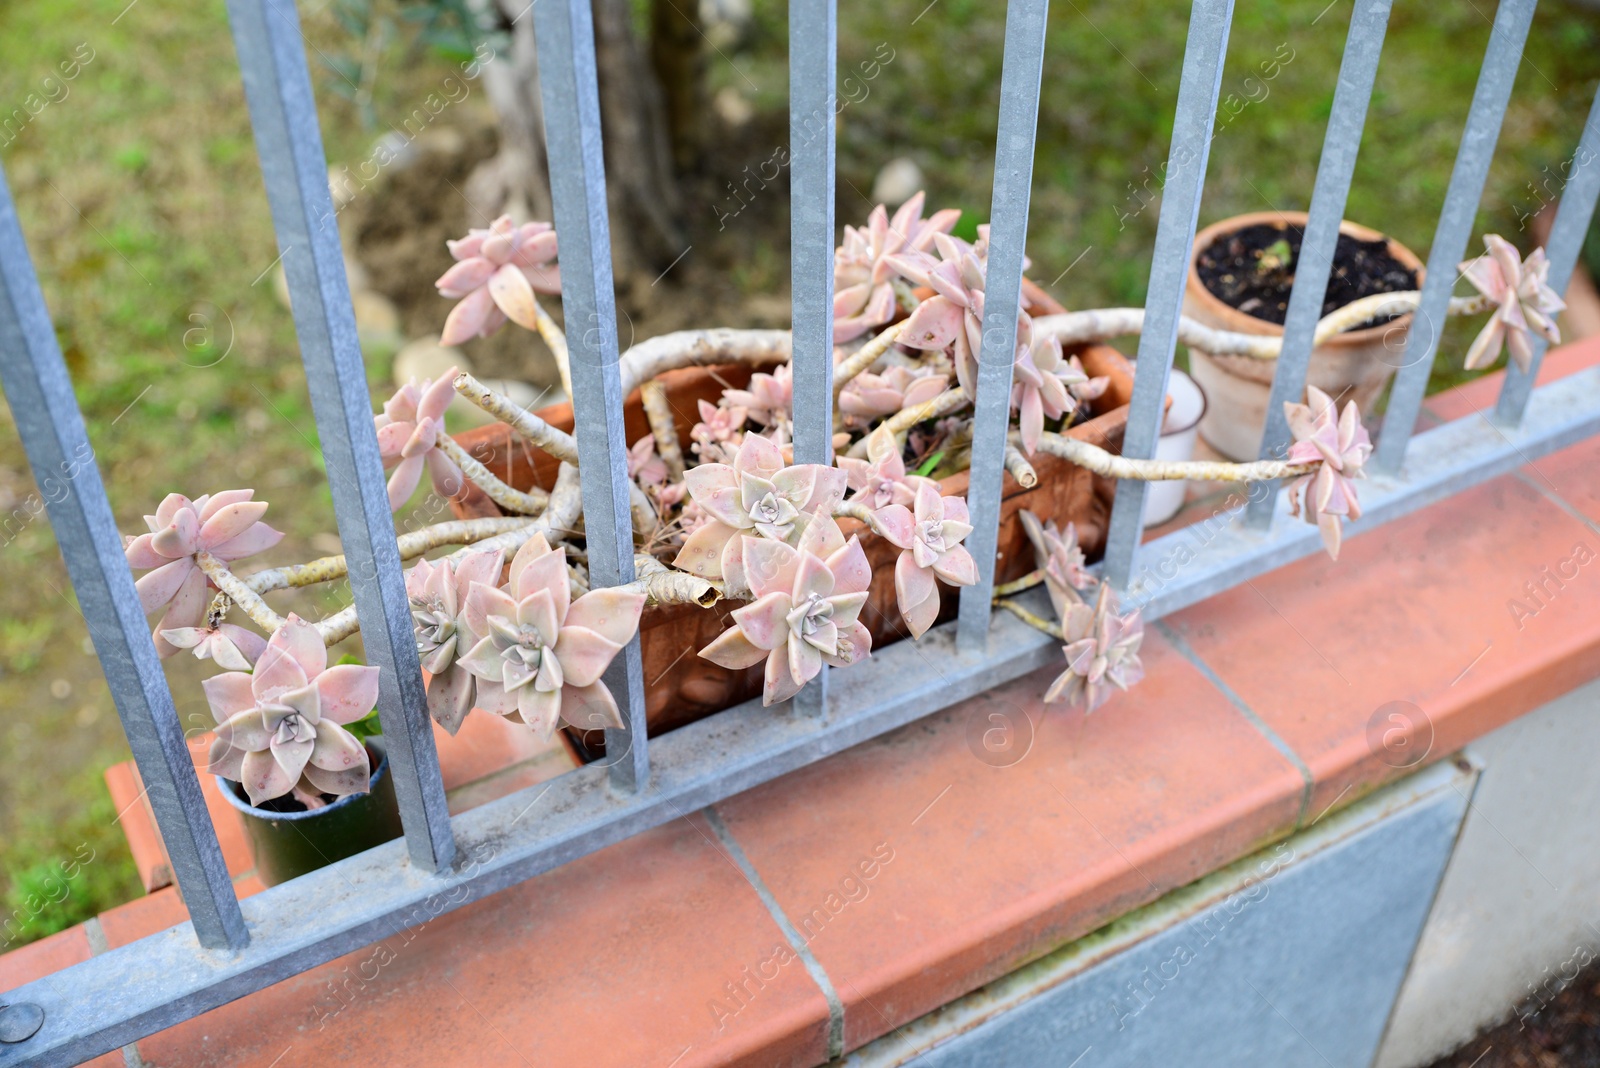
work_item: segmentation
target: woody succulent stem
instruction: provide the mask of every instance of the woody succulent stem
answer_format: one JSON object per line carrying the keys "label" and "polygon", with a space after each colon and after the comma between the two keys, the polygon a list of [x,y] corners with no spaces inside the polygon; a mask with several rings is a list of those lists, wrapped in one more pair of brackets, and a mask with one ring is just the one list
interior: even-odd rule
{"label": "woody succulent stem", "polygon": [[1119,456],[1086,442],[1045,431],[1039,442],[1039,450],[1066,460],[1104,477],[1145,481],[1186,480],[1239,482],[1268,481],[1305,475],[1317,470],[1318,462],[1294,463],[1272,460],[1238,463],[1203,461],[1167,461],[1136,459]]}

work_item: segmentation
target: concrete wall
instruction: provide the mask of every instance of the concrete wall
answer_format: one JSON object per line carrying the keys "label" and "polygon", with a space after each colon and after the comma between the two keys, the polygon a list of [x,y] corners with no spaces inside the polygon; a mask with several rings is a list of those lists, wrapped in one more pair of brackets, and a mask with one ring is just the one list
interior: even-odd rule
{"label": "concrete wall", "polygon": [[1465,1042],[1479,1031],[1513,1017],[1534,1015],[1586,961],[1600,956],[1600,685],[1599,681],[1575,691],[1483,738],[1470,749],[1484,768],[1466,820],[1396,1006],[1376,1064],[1378,1068],[1414,1068]]}
{"label": "concrete wall", "polygon": [[1268,1068],[1369,1068],[1463,818],[1475,775],[1471,768],[1445,761],[1321,821],[1307,831],[1192,884],[849,1055],[844,1068],[1144,1068],[1151,1065],[1240,1066]]}

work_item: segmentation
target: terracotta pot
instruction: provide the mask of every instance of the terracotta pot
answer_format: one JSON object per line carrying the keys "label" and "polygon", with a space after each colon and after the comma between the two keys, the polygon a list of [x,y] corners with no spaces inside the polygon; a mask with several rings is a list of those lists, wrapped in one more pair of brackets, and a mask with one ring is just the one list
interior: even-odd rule
{"label": "terracotta pot", "polygon": [[[695,655],[730,625],[727,615],[738,604],[726,602],[709,610],[690,605],[647,607],[640,628],[649,731],[652,736],[702,718],[761,694],[762,667],[730,672]],[[1082,544],[1091,557],[1103,548],[1115,483],[1061,460],[1041,454],[1032,459],[1039,483],[1026,491],[1006,474],[1002,494],[997,582],[1011,581],[1034,569],[1033,557],[1017,514],[1023,507],[1059,524],[1076,522]],[[520,489],[553,486],[558,462],[512,435],[504,424],[497,423],[456,435],[457,442],[509,484]],[[1118,351],[1106,345],[1089,345],[1076,350],[1089,374],[1110,376],[1110,388],[1095,404],[1093,417],[1067,431],[1070,436],[1119,451],[1132,387],[1132,367]],[[848,518],[840,523],[845,534],[859,533],[875,574],[861,618],[872,632],[875,648],[906,637],[895,600],[893,568],[899,550]],[[715,402],[725,388],[741,388],[753,372],[742,365],[677,370],[661,376],[688,456],[688,429],[698,420],[696,400]],[[462,518],[503,514],[487,496],[473,487],[451,507]],[[636,391],[625,404],[624,422],[629,443],[650,432]],[[573,427],[569,403],[541,410],[540,417],[564,430]],[[964,471],[941,481],[945,495],[965,495],[969,475]],[[942,586],[941,621],[955,617],[958,591]]]}
{"label": "terracotta pot", "polygon": [[[1236,461],[1257,458],[1271,383],[1278,361],[1239,356],[1213,356],[1190,348],[1191,374],[1208,396],[1208,409],[1200,424],[1200,434],[1215,450]],[[1338,335],[1313,349],[1306,381],[1343,401],[1352,400],[1367,413],[1399,363],[1413,315],[1407,314],[1387,324]],[[1183,313],[1206,326],[1239,333],[1282,337],[1283,327],[1244,313],[1223,302],[1202,284],[1196,267],[1201,252],[1224,236],[1253,225],[1267,224],[1303,231],[1308,215],[1298,212],[1262,212],[1236,216],[1209,226],[1197,235],[1190,261]],[[1411,250],[1378,232],[1348,221],[1341,223],[1341,233],[1366,241],[1385,240],[1391,256],[1414,271],[1421,286],[1424,266]]]}

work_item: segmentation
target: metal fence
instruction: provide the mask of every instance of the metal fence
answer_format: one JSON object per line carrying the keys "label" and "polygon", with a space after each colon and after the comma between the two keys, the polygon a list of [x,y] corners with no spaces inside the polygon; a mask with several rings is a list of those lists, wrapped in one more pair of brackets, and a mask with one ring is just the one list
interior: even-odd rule
{"label": "metal fence", "polygon": [[[43,1018],[32,1037],[0,1044],[0,1066],[78,1063],[1042,667],[1060,656],[1055,640],[990,607],[1009,397],[1049,0],[1008,2],[988,275],[969,498],[980,583],[962,590],[958,622],[877,651],[872,663],[835,676],[826,695],[765,712],[742,706],[646,742],[637,638],[607,675],[629,726],[607,740],[618,757],[450,818],[446,808],[337,229],[320,223],[334,216],[299,20],[291,0],[229,0],[228,8],[368,660],[382,669],[379,709],[404,823],[404,838],[240,901],[234,895],[101,481],[56,340],[4,180],[0,182],[0,376],[36,477],[51,499],[49,513],[192,920],[5,994],[12,1022]],[[1413,435],[1458,262],[1464,255],[1536,0],[1501,0],[1429,258],[1427,276],[1363,496],[1362,531],[1600,431],[1600,370],[1534,389],[1543,343],[1529,373],[1510,367],[1496,409]],[[589,566],[596,586],[632,580],[633,558],[593,33],[588,0],[542,0],[533,6],[567,321]],[[790,0],[795,430],[797,462],[827,462],[832,425],[832,252],[834,241],[835,0]],[[1124,454],[1151,457],[1158,435],[1232,17],[1233,0],[1193,0]],[[1262,487],[1201,540],[1180,531],[1141,545],[1142,481],[1118,486],[1103,574],[1152,619],[1319,549],[1317,529],[1290,519],[1276,486]],[[1302,393],[1325,278],[1330,269],[1392,0],[1356,0],[1312,200],[1261,452],[1272,456],[1289,440],[1279,402]],[[1564,292],[1600,189],[1600,98],[1595,101],[1548,242],[1551,287]]]}

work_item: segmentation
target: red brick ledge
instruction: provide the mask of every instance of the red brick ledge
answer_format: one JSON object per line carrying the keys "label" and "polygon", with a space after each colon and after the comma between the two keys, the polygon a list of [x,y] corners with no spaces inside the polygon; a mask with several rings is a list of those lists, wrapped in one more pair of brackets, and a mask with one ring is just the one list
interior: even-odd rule
{"label": "red brick ledge", "polygon": [[[852,1049],[1292,830],[1406,772],[1368,723],[1389,704],[1431,726],[1430,761],[1600,673],[1600,566],[1572,561],[1600,548],[1600,444],[1591,440],[1346,543],[1342,561],[1302,560],[1175,615],[1146,639],[1147,680],[1089,718],[1039,705],[1049,672],[1008,685],[716,806],[714,820],[695,813],[140,1042],[143,1058],[159,1065],[323,1065],[349,1058],[392,1065],[499,1063],[608,1065],[819,1064],[837,1045]],[[0,989],[47,974],[93,951],[81,927],[0,958]],[[169,889],[106,914],[100,921],[107,946],[117,946],[181,920],[182,906]],[[1007,768],[984,763],[968,740],[999,721],[1032,738],[1024,757]],[[1497,381],[1483,381],[1429,402],[1434,418],[1453,418],[1490,405]],[[1545,379],[1600,363],[1600,340],[1552,352]]]}

